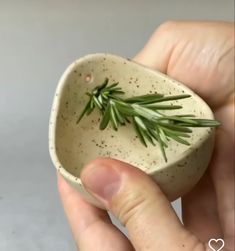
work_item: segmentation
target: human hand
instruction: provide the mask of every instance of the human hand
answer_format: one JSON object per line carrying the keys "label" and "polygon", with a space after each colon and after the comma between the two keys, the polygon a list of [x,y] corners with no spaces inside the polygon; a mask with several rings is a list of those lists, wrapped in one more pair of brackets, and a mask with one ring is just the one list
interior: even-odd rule
{"label": "human hand", "polygon": [[108,215],[105,211],[94,207],[83,200],[80,195],[65,182],[62,177],[58,174],[58,185],[63,204],[77,244],[81,251],[86,251],[100,250],[104,251],[159,250],[183,250],[187,251],[206,250],[211,250],[206,244],[210,238],[222,238],[226,241],[224,250],[232,251],[234,247],[234,157],[233,152],[234,144],[234,43],[233,24],[225,23],[168,22],[159,27],[145,47],[135,58],[137,62],[163,72],[187,85],[207,101],[212,108],[217,119],[223,123],[216,133],[216,144],[211,164],[203,178],[193,190],[182,198],[183,221],[184,225],[180,222],[170,204],[155,182],[140,170],[120,161],[109,159],[97,159],[82,170],[81,178],[87,190],[102,202],[104,206],[114,214],[127,228],[130,240],[126,238],[111,222]]}

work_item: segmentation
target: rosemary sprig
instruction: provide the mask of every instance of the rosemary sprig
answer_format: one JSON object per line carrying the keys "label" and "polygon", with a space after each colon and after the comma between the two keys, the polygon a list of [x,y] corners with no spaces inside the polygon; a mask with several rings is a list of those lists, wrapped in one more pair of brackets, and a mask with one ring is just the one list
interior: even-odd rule
{"label": "rosemary sprig", "polygon": [[174,140],[182,144],[189,145],[191,144],[185,139],[189,138],[192,131],[189,127],[218,127],[221,123],[215,120],[201,119],[194,118],[194,115],[189,114],[181,115],[167,115],[160,112],[162,110],[172,110],[181,109],[183,106],[169,104],[169,105],[164,104],[164,106],[158,103],[169,101],[173,101],[181,99],[190,98],[191,96],[187,94],[179,95],[166,96],[162,94],[148,94],[125,99],[121,96],[126,93],[118,86],[118,82],[108,86],[109,79],[107,77],[102,84],[96,87],[90,92],[85,94],[89,95],[89,100],[84,109],[81,113],[77,121],[78,124],[84,115],[89,115],[96,108],[100,111],[102,118],[100,124],[100,130],[104,130],[110,123],[112,125],[113,129],[117,131],[119,126],[123,126],[127,123],[132,123],[138,137],[143,145],[147,147],[147,141],[155,146],[157,141],[166,162],[167,160],[165,149],[168,147],[168,143],[170,140]]}

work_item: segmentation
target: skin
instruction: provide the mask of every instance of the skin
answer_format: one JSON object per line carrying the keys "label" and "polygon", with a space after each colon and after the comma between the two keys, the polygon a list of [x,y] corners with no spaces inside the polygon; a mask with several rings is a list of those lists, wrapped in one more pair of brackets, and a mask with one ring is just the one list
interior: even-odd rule
{"label": "skin", "polygon": [[234,98],[234,24],[223,22],[168,22],[163,24],[157,29],[141,52],[136,56],[134,60],[153,69],[158,70],[187,85],[197,93],[209,104],[218,120],[222,122],[222,126],[216,131],[216,143],[214,153],[209,168],[201,180],[192,191],[182,197],[183,225],[179,220],[170,203],[155,182],[140,170],[126,163],[111,159],[100,158],[93,161],[82,170],[81,178],[87,190],[94,196],[110,211],[116,216],[127,229],[129,234],[129,239],[124,236],[111,222],[106,211],[96,208],[83,200],[77,191],[69,186],[62,177],[58,174],[58,186],[63,205],[77,245],[81,251],[101,250],[106,251],[129,251],[134,250],[149,251],[164,250],[207,251],[211,250],[207,244],[210,238],[223,238],[225,242],[224,251],[234,251]]}

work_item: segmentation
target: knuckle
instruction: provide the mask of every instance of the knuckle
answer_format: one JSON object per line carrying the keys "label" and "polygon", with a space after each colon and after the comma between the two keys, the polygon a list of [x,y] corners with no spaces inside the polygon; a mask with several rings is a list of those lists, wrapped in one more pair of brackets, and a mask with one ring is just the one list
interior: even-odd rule
{"label": "knuckle", "polygon": [[132,191],[125,193],[124,197],[123,195],[122,203],[116,203],[115,208],[116,206],[115,212],[116,210],[116,215],[124,226],[127,226],[130,221],[139,217],[142,212],[144,212],[145,209],[148,205],[148,201],[144,195],[145,194],[138,193],[134,193],[134,195]]}
{"label": "knuckle", "polygon": [[176,27],[178,23],[177,21],[166,21],[161,24],[160,25],[157,29],[156,32],[159,33],[164,34],[168,34],[174,31],[175,31]]}

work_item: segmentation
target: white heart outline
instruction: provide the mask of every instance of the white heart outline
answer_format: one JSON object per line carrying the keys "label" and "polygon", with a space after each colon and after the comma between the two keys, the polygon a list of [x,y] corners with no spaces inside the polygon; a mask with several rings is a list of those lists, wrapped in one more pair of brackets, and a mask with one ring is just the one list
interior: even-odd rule
{"label": "white heart outline", "polygon": [[[209,247],[214,251],[219,251],[223,249],[221,248],[223,248],[225,244],[223,239],[210,239],[208,243]],[[218,249],[213,249],[215,248],[211,246],[211,242],[217,242],[215,243],[220,242],[222,242],[222,246]]]}

